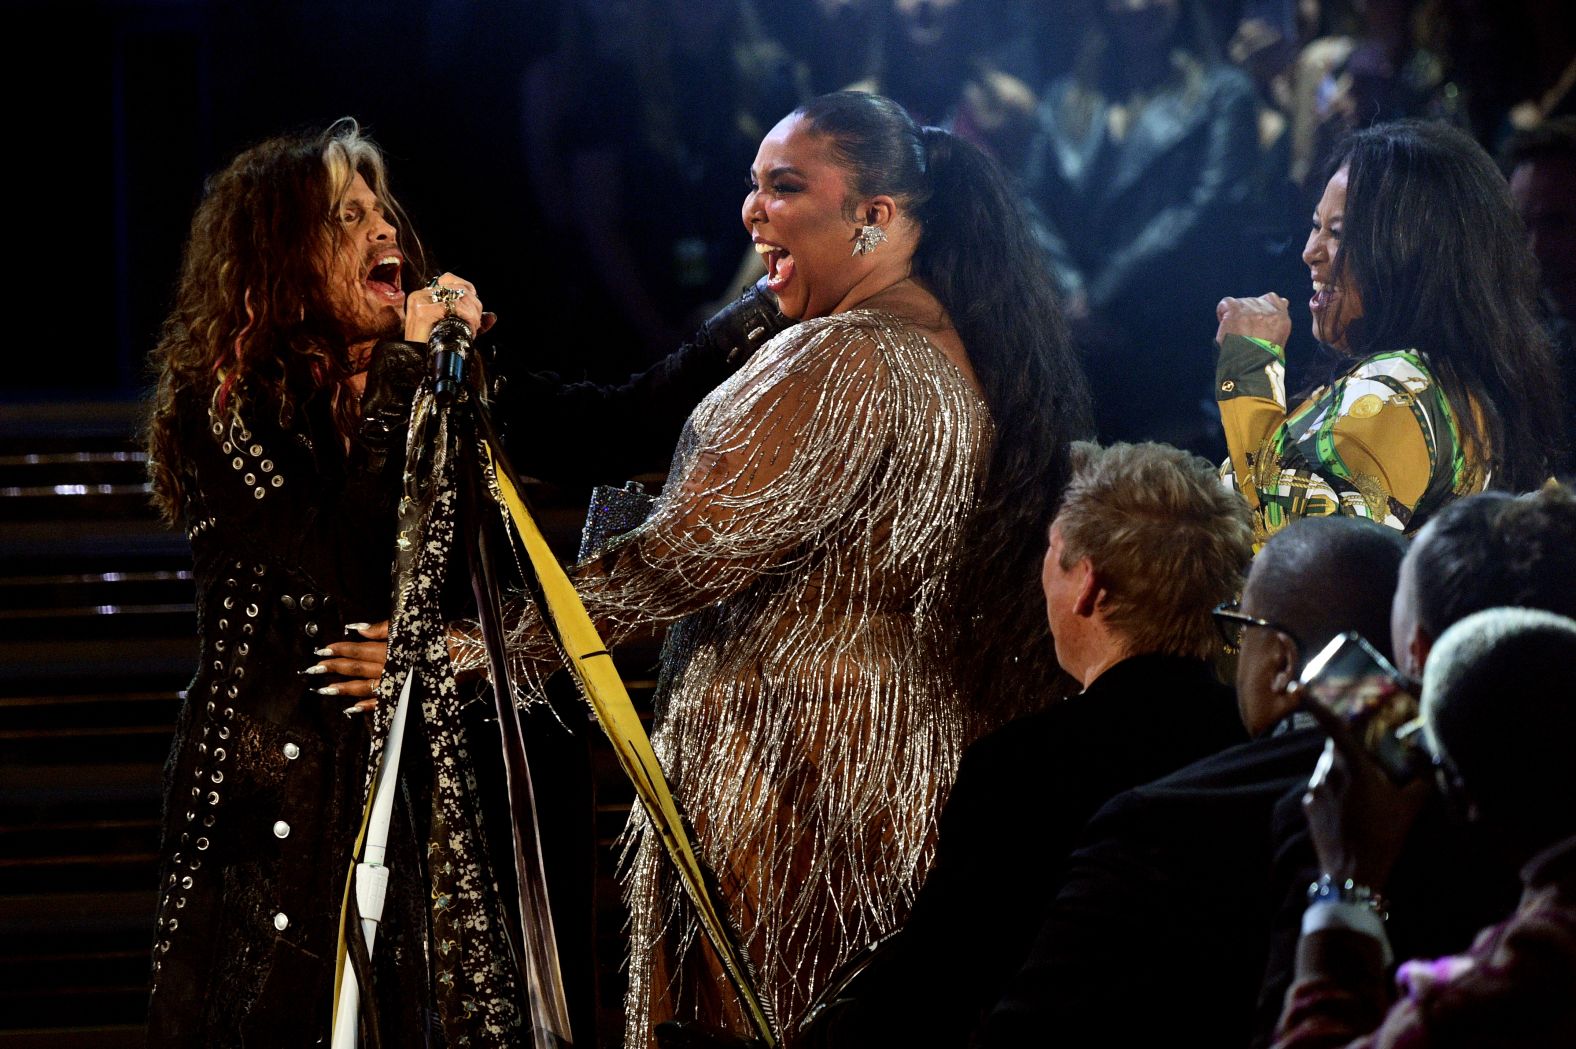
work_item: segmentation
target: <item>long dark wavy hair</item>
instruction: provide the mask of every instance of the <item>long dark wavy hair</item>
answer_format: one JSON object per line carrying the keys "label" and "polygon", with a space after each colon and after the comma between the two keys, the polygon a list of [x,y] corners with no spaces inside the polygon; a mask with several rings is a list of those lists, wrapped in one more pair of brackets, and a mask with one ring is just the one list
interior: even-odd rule
{"label": "long dark wavy hair", "polygon": [[1356,132],[1337,147],[1327,170],[1349,169],[1342,235],[1332,277],[1352,280],[1362,299],[1363,315],[1348,326],[1345,340],[1356,357],[1404,349],[1421,351],[1450,404],[1470,459],[1488,471],[1492,487],[1529,491],[1549,477],[1563,442],[1553,349],[1537,315],[1538,271],[1505,181],[1487,153],[1465,133],[1444,124],[1403,119]]}
{"label": "long dark wavy hair", "polygon": [[996,430],[987,480],[958,566],[965,590],[957,626],[967,689],[989,713],[1011,713],[1045,701],[1058,672],[1038,580],[1049,527],[1070,474],[1069,445],[1092,433],[1091,404],[1085,377],[1070,344],[1053,281],[1031,233],[1018,197],[995,162],[975,146],[939,128],[919,128],[901,106],[887,98],[859,92],[840,92],[816,98],[798,111],[813,130],[827,139],[834,158],[848,171],[851,193],[858,198],[887,194],[902,203],[921,229],[911,275],[937,297],[959,334],[984,391]]}
{"label": "long dark wavy hair", "polygon": [[336,389],[334,421],[347,439],[354,433],[359,403],[345,385],[352,372],[345,335],[330,296],[324,268],[343,234],[334,209],[357,173],[361,174],[399,230],[408,264],[401,269],[407,276],[421,272],[420,247],[388,189],[382,155],[353,119],[343,118],[321,132],[274,137],[248,149],[208,181],[187,240],[174,303],[148,364],[157,377],[146,435],[154,502],[168,521],[179,519],[186,496],[177,397],[193,389],[227,412],[244,400],[276,406],[281,425],[287,425],[300,404],[321,390]]}

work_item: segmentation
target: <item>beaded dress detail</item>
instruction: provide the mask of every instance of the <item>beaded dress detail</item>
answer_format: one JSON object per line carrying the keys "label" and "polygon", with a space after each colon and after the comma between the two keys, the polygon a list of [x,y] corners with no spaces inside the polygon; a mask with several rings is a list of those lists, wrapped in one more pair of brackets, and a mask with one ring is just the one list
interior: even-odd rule
{"label": "beaded dress detail", "polygon": [[[670,621],[653,742],[756,975],[757,988],[781,1031],[790,1031],[840,963],[900,925],[930,865],[941,798],[954,778],[962,747],[976,729],[966,711],[949,617],[957,615],[958,553],[985,477],[994,433],[988,407],[959,369],[915,327],[885,313],[861,310],[805,322],[781,334],[700,404],[685,427],[665,489],[645,524],[572,572],[587,607],[611,644],[639,625]],[[632,917],[626,1045],[646,1046],[653,1022],[692,1017],[749,1032],[642,811],[636,807],[626,834],[625,893]],[[537,673],[555,658],[532,610],[516,625],[512,648]]]}

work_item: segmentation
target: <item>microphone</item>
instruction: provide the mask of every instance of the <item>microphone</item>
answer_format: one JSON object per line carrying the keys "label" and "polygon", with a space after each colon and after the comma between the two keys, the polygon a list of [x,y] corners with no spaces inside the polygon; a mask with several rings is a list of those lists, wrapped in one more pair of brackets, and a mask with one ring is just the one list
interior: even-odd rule
{"label": "microphone", "polygon": [[431,329],[428,342],[434,385],[434,394],[439,403],[447,403],[466,382],[466,369],[474,334],[470,325],[458,316],[451,314],[437,321]]}

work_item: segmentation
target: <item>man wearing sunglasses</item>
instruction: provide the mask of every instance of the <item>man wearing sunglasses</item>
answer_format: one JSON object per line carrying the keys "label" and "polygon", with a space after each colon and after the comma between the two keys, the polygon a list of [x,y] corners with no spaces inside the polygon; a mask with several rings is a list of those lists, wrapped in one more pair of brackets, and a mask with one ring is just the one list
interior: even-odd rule
{"label": "man wearing sunglasses", "polygon": [[1327,719],[1338,758],[1304,800],[1321,863],[1339,875],[1319,884],[1335,887],[1309,908],[1298,956],[1298,980],[1288,996],[1278,1047],[1297,1049],[1349,1044],[1371,1049],[1452,1045],[1545,1046],[1576,1044],[1576,806],[1576,774],[1569,759],[1569,742],[1576,733],[1576,694],[1570,687],[1570,669],[1576,662],[1576,620],[1528,608],[1498,608],[1472,614],[1444,632],[1429,660],[1423,681],[1422,743],[1436,763],[1442,792],[1520,867],[1525,890],[1511,916],[1486,930],[1462,954],[1405,963],[1395,973],[1401,996],[1393,1004],[1385,974],[1392,957],[1385,926],[1388,904],[1366,884],[1383,883],[1388,851],[1398,847],[1396,813],[1413,809],[1430,784],[1421,780],[1403,789],[1388,781],[1340,719]]}
{"label": "man wearing sunglasses", "polygon": [[[1504,606],[1538,609],[1576,618],[1576,495],[1568,487],[1552,485],[1526,496],[1491,491],[1462,500],[1445,509],[1414,538],[1402,564],[1391,611],[1390,632],[1397,667],[1414,680],[1426,678],[1434,644],[1450,627],[1478,611]],[[1386,854],[1384,880],[1366,876],[1370,890],[1383,890],[1396,903],[1386,933],[1399,957],[1439,955],[1469,941],[1475,931],[1509,910],[1518,896],[1517,860],[1508,859],[1474,826],[1463,827],[1449,803],[1431,794],[1404,807],[1392,796],[1370,801],[1372,819],[1349,824],[1370,828]],[[1301,806],[1301,786],[1282,799],[1277,808],[1277,839],[1284,861],[1279,878],[1285,894],[1255,1024],[1255,1045],[1269,1044],[1296,969],[1298,933],[1308,904],[1307,886],[1322,875],[1339,873],[1342,883],[1350,872],[1332,872],[1315,854]],[[1372,843],[1360,849],[1372,860]]]}
{"label": "man wearing sunglasses", "polygon": [[[1388,997],[1376,958],[1393,945],[1396,955],[1436,955],[1471,942],[1471,931],[1459,930],[1455,942],[1423,949],[1397,935],[1398,927],[1480,902],[1449,865],[1435,861],[1422,875],[1448,889],[1445,900],[1404,899],[1397,888],[1408,862],[1427,856],[1428,814],[1448,806],[1467,819],[1472,842],[1508,872],[1521,866],[1524,889],[1517,913],[1468,956],[1406,966],[1398,975],[1405,997],[1372,1038],[1371,1045],[1429,1045],[1417,1025],[1462,1030],[1490,1015],[1520,1027],[1495,1030],[1504,1045],[1569,1044],[1576,1036],[1570,982],[1559,983],[1562,963],[1568,975],[1575,946],[1558,928],[1574,928],[1571,914],[1548,916],[1538,906],[1576,891],[1568,849],[1554,847],[1572,831],[1569,780],[1571,619],[1576,613],[1576,493],[1553,484],[1527,497],[1483,494],[1453,504],[1420,533],[1403,564],[1391,621],[1399,666],[1422,679],[1425,738],[1436,760],[1438,795],[1421,783],[1397,789],[1334,723],[1331,771],[1309,790],[1308,813],[1322,884],[1336,887],[1308,905],[1297,962],[1298,982],[1287,997],[1281,1035],[1289,1045],[1342,1044],[1380,1024]],[[1555,999],[1517,998],[1513,991],[1556,985]],[[1372,903],[1382,891],[1397,902],[1388,908]],[[1553,939],[1537,940],[1538,931],[1554,928]],[[1533,864],[1533,854],[1546,846],[1552,850]]]}
{"label": "man wearing sunglasses", "polygon": [[1250,736],[1256,738],[1293,729],[1300,700],[1295,686],[1304,661],[1317,653],[1329,640],[1346,631],[1355,631],[1384,649],[1389,635],[1389,609],[1399,567],[1407,544],[1397,533],[1379,534],[1354,517],[1334,519],[1304,530],[1257,557],[1240,602],[1219,607],[1213,614],[1226,642],[1239,653],[1236,681],[1239,714]]}
{"label": "man wearing sunglasses", "polygon": [[1279,895],[1271,874],[1275,858],[1269,822],[1277,800],[1306,782],[1322,745],[1322,735],[1293,718],[1298,703],[1293,687],[1304,658],[1341,632],[1353,629],[1383,638],[1405,542],[1396,532],[1365,520],[1336,517],[1300,520],[1272,537],[1255,559],[1240,603],[1219,606],[1213,615],[1226,643],[1238,651],[1238,711],[1253,740],[1203,759],[1165,778],[1115,796],[1087,826],[1029,959],[987,1021],[985,1047],[1103,1044],[1116,1046],[1170,1044],[1181,1031],[1207,1032],[1219,1046],[1246,1042]]}
{"label": "man wearing sunglasses", "polygon": [[1212,661],[1221,648],[1210,610],[1239,587],[1253,541],[1247,511],[1235,494],[1220,485],[1213,466],[1176,448],[1152,443],[1097,446],[1081,443],[1073,447],[1073,472],[1050,532],[1040,579],[1058,664],[1079,683],[1078,692],[1007,724],[967,749],[941,821],[936,861],[907,922],[796,1044],[822,1049],[891,1045],[961,1046],[1024,956],[1085,821],[1110,796],[1241,741],[1230,692],[1218,679]]}

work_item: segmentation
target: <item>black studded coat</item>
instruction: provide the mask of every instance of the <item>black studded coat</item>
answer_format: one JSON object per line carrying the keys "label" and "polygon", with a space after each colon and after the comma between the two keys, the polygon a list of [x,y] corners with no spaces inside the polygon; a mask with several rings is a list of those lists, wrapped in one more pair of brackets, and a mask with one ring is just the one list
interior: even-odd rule
{"label": "black studded coat", "polygon": [[183,705],[168,765],[150,1016],[150,1044],[164,1046],[310,1045],[327,1034],[342,894],[362,811],[367,742],[364,718],[343,715],[347,700],[315,693],[326,678],[302,676],[320,645],[346,637],[345,623],[386,619],[398,466],[360,449],[350,453],[333,425],[328,397],[319,394],[282,422],[277,404],[245,393],[221,403],[212,391],[188,390],[178,403],[187,494],[186,517],[195,565],[200,663]]}

